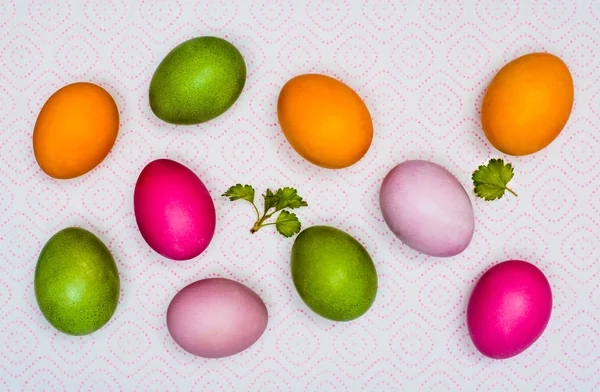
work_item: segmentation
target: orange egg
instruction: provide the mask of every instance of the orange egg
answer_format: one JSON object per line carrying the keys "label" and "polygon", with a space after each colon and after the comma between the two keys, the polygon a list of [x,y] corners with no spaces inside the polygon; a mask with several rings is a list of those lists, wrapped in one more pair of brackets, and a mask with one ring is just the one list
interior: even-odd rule
{"label": "orange egg", "polygon": [[554,55],[546,53],[534,53],[520,57],[505,65],[496,75],[489,86],[483,101],[481,113],[482,127],[490,143],[500,151],[509,155],[520,156],[534,153],[546,147],[558,136],[566,124],[572,110],[574,95],[573,81],[569,70],[563,61]]}
{"label": "orange egg", "polygon": [[68,179],[80,176],[90,171],[103,161],[112,147],[116,139],[119,126],[119,115],[117,106],[109,93],[99,86],[89,83],[75,83],[66,86],[55,92],[46,102],[40,112],[36,122],[33,134],[33,146],[35,157],[42,170],[50,176],[59,179]]}
{"label": "orange egg", "polygon": [[367,152],[371,144],[373,136],[373,127],[370,113],[361,98],[350,87],[335,79],[324,75],[314,74],[305,74],[293,78],[286,83],[280,93],[278,101],[278,118],[285,137],[298,154],[310,162],[321,167],[336,169],[350,166],[360,160]]}

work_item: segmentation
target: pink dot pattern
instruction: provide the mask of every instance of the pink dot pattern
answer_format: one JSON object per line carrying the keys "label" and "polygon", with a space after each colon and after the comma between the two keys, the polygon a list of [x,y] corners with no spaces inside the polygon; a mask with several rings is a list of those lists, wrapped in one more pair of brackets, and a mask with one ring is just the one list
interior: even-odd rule
{"label": "pink dot pattern", "polygon": [[[246,391],[397,391],[402,390],[553,391],[600,391],[600,148],[600,1],[434,0],[170,0],[4,0],[0,2],[0,366],[0,390],[105,391],[159,390]],[[376,263],[380,286],[374,306],[364,317],[350,323],[334,323],[316,316],[300,301],[290,278],[289,257],[292,241],[266,229],[251,237],[252,211],[246,204],[229,202],[218,195],[237,182],[252,183],[260,194],[268,187],[295,186],[311,206],[297,212],[304,225],[329,224],[350,232],[366,246]],[[575,79],[576,99],[570,122],[553,144],[531,157],[505,157],[490,146],[480,128],[479,107],[488,82],[504,63],[531,51],[548,51],[563,57]],[[67,226],[82,226],[94,232],[108,245],[117,260],[122,284],[121,301],[111,322],[91,336],[73,337],[58,333],[45,321],[35,302],[32,279],[37,257],[50,235]],[[460,255],[443,261],[413,252],[390,233],[379,212],[378,191],[383,177],[397,162],[416,158],[432,160],[450,169],[470,193],[476,216],[476,231],[471,246]],[[365,99],[375,124],[374,144],[357,165],[338,171],[322,170],[301,159],[286,142],[277,123],[276,103],[279,90],[290,77],[307,72],[324,73],[344,81]],[[489,266],[509,258],[524,258],[538,265],[548,276],[555,295],[552,319],[541,339],[520,357],[494,362],[480,355],[470,341],[465,323],[465,307],[474,282]],[[167,52],[182,41],[202,34],[227,38],[239,48],[247,62],[248,80],[242,96],[227,113],[208,123],[187,128],[160,122],[148,108],[148,86],[154,70]],[[76,80],[98,83],[112,94],[120,108],[121,124],[117,142],[105,161],[88,175],[69,181],[57,181],[45,176],[34,161],[31,140],[35,118],[44,102],[57,89]],[[214,197],[218,218],[215,238],[206,252],[192,261],[176,264],[151,251],[138,232],[133,214],[133,186],[141,169],[151,160],[166,157],[184,163],[199,175]],[[171,340],[166,327],[166,308],[177,291],[197,279],[218,276],[238,280],[255,290],[264,300],[271,316],[264,336],[250,349],[229,359],[206,360],[188,355]],[[512,186],[519,193],[488,204],[472,196],[470,182],[471,171],[493,157],[503,157],[516,165]]]}

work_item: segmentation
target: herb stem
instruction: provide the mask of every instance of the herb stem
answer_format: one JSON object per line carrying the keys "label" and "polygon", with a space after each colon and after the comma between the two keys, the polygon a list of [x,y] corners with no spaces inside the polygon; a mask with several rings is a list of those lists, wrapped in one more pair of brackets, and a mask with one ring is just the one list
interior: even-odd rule
{"label": "herb stem", "polygon": [[261,227],[261,224],[260,226],[259,221],[257,221],[253,226],[250,231],[251,234],[253,234],[257,232]]}
{"label": "herb stem", "polygon": [[518,197],[518,195],[513,191],[511,189],[507,187],[504,188],[507,190],[515,196]]}
{"label": "herb stem", "polygon": [[250,231],[253,234],[257,232],[261,228],[264,226],[265,226],[264,221],[268,219],[272,214],[266,215],[268,214],[266,214],[261,217],[258,217],[257,221],[255,223]]}
{"label": "herb stem", "polygon": [[260,215],[259,211],[254,203],[255,202],[251,202],[252,205],[256,213],[257,219],[258,220],[260,219]]}

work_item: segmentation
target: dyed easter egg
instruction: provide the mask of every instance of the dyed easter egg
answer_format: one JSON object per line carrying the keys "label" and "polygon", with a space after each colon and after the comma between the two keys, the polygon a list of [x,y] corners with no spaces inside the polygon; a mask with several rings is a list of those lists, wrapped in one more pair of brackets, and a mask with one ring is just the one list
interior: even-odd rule
{"label": "dyed easter egg", "polygon": [[431,256],[442,257],[454,256],[465,250],[471,241],[474,231],[474,215],[470,199],[458,179],[442,166],[424,160],[409,160],[396,166],[386,176],[381,186],[379,198],[382,215],[390,230],[404,243],[415,250]]}
{"label": "dyed easter egg", "polygon": [[245,350],[255,343],[265,331],[268,320],[267,308],[262,300],[254,291],[240,283],[231,280],[220,278],[199,280],[187,286],[177,293],[170,303],[167,312],[167,326],[170,334],[176,343],[188,352],[194,355],[206,358],[218,358],[230,356]]}
{"label": "dyed easter egg", "polygon": [[116,263],[108,248],[96,235],[82,228],[70,227],[57,232],[50,238],[40,253],[35,270],[34,285],[36,301],[43,315],[53,327],[64,333],[72,335],[86,335],[98,330],[110,320],[116,309],[120,294],[120,281]]}
{"label": "dyed easter egg", "polygon": [[521,156],[534,153],[546,147],[559,135],[569,119],[574,100],[574,86],[570,71],[561,59],[549,53],[532,53],[520,57],[506,64],[494,77],[487,90],[482,103],[481,115],[482,127],[490,143],[501,152],[515,156]]}
{"label": "dyed easter egg", "polygon": [[365,155],[371,144],[373,136],[373,126],[370,114],[364,102],[356,92],[343,83],[326,75],[306,74],[292,78],[283,86],[278,99],[278,117],[283,133],[290,144],[298,154],[310,162],[321,167],[336,169],[347,167],[356,163]]}
{"label": "dyed easter egg", "polygon": [[58,90],[46,101],[37,118],[33,134],[33,148],[35,157],[41,169],[49,176],[59,179],[71,179],[82,175],[90,171],[102,162],[110,151],[116,139],[119,126],[119,113],[115,102],[109,93],[95,84],[82,82],[68,85]]}
{"label": "dyed easter egg", "polygon": [[215,232],[216,216],[214,205],[208,190],[195,173],[180,163],[166,159],[159,159],[148,164],[142,171],[137,181],[134,192],[134,207],[135,217],[141,234],[150,247],[163,256],[175,260],[188,260],[201,254],[208,246]]}
{"label": "dyed easter egg", "polygon": [[349,234],[336,228],[328,226],[313,226],[304,230],[297,236],[292,248],[291,257],[291,272],[294,285],[300,297],[311,310],[325,318],[337,321],[347,321],[355,319],[366,313],[373,303],[376,297],[378,281],[375,266],[367,250],[354,238]]}
{"label": "dyed easter egg", "polygon": [[166,122],[176,124],[199,124],[215,118],[227,111],[235,102],[241,94],[246,81],[246,65],[242,56],[236,47],[226,40],[217,37],[206,36],[190,39],[180,44],[170,51],[161,62],[155,72],[150,83],[149,92],[149,105],[156,116]]}
{"label": "dyed easter egg", "polygon": [[516,260],[511,260],[497,264],[484,273],[477,283],[470,297],[467,310],[467,323],[470,336],[476,348],[483,354],[491,358],[500,359],[508,358],[518,355],[534,344],[544,331],[550,319],[552,308],[552,294],[550,285],[544,274],[534,265],[524,261]]}

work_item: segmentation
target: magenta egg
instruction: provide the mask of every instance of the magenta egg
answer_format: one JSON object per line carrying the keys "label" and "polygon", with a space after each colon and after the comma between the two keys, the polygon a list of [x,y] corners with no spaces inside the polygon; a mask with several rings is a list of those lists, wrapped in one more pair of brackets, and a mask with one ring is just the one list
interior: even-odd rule
{"label": "magenta egg", "polygon": [[234,355],[252,346],[262,335],[267,327],[268,315],[266,307],[262,300],[254,291],[242,284],[232,280],[221,278],[213,278],[197,281],[187,286],[174,296],[167,310],[167,324],[169,332],[176,343],[188,352],[194,355],[206,358],[219,358]]}
{"label": "magenta egg", "polygon": [[476,348],[485,356],[496,359],[503,359],[515,356],[529,348],[542,334],[550,319],[552,307],[552,294],[550,285],[547,279],[540,269],[525,261],[511,260],[497,264],[484,273],[477,283],[469,300],[467,312],[467,323],[470,336]]}
{"label": "magenta egg", "polygon": [[166,159],[159,159],[148,164],[142,171],[136,183],[134,194],[134,209],[136,221],[142,236],[151,248],[163,256],[173,260],[187,260],[199,255],[207,248],[213,237],[215,231],[216,219],[214,204],[209,192],[197,175],[185,166],[177,162]]}
{"label": "magenta egg", "polygon": [[432,162],[421,160],[408,160],[394,167],[387,175],[382,184],[379,197],[381,212],[386,223],[395,236],[414,250],[434,257],[449,257],[457,255],[466,249],[472,240],[474,229],[474,215],[471,202],[464,188],[455,176],[443,167]]}

